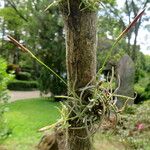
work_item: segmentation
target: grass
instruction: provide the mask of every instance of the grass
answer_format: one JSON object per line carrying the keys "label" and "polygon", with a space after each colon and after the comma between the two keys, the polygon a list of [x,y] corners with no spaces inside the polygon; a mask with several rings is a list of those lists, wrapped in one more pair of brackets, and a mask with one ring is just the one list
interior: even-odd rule
{"label": "grass", "polygon": [[60,107],[59,103],[50,101],[49,100],[38,98],[40,99],[34,99],[17,101],[12,103],[8,104],[9,112],[5,113],[5,117],[7,118],[8,125],[12,132],[8,138],[8,139],[3,142],[5,143],[3,143],[8,150],[33,150],[39,141],[42,136],[42,133],[39,133],[38,130],[39,129],[45,126],[53,123],[59,118],[59,114],[58,110],[55,106]]}
{"label": "grass", "polygon": [[99,131],[95,134],[94,139],[94,144],[95,150],[129,150],[128,147],[128,145],[123,143],[124,142],[119,141],[119,138],[115,135],[111,134],[113,133],[108,133],[107,131],[103,133],[100,131]]}
{"label": "grass", "polygon": [[[60,103],[50,101],[47,99],[42,99],[34,99],[17,101],[12,103],[8,104],[9,110],[5,115],[8,121],[8,125],[12,132],[8,138],[4,141],[3,145],[9,150],[34,150],[36,145],[37,145],[43,134],[38,132],[40,128],[53,123],[59,118],[59,113],[56,107],[60,107]],[[150,138],[150,100],[143,103],[144,104],[136,105],[130,107],[124,112],[123,117],[123,124],[117,127],[117,131],[116,134],[112,134],[107,130],[102,130],[95,135],[94,140],[94,145],[96,148],[96,150],[102,149],[107,150],[135,150],[139,149],[144,150],[149,150],[150,146],[149,142]],[[144,126],[142,130],[136,128],[137,123],[143,124]]]}

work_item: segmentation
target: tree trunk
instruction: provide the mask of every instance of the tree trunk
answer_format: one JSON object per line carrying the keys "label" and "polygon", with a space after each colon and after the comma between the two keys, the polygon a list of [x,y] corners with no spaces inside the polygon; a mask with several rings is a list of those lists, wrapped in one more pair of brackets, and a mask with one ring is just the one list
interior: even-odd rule
{"label": "tree trunk", "polygon": [[91,141],[89,137],[87,138],[88,135],[86,129],[82,128],[84,129],[69,129],[69,134],[68,145],[68,149],[71,150],[91,150],[92,148]]}
{"label": "tree trunk", "polygon": [[[73,90],[74,89],[79,95],[79,93],[78,89],[81,88],[85,87],[91,80],[95,78],[96,74],[96,49],[97,45],[96,40],[96,29],[97,13],[88,9],[81,10],[81,7],[84,8],[83,4],[80,8],[81,0],[69,0],[69,5],[66,0],[60,4],[60,8],[62,12],[64,19],[65,28],[66,44],[66,57],[67,67],[68,87],[69,91]],[[83,139],[88,136],[86,129],[69,129],[69,141],[68,139],[69,150],[90,150],[91,148],[90,138]],[[71,126],[74,126],[74,121],[72,121],[71,123],[70,121]],[[86,101],[87,97],[82,99],[82,101]],[[94,80],[90,83],[93,84]],[[82,138],[79,137],[84,137]]]}

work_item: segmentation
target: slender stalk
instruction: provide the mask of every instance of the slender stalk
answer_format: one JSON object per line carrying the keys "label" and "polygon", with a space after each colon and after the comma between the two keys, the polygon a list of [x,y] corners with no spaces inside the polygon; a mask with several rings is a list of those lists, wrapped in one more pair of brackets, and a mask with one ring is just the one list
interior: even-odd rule
{"label": "slender stalk", "polygon": [[106,57],[103,63],[101,68],[98,70],[97,75],[98,76],[101,74],[104,68],[104,67],[106,64],[112,53],[112,52],[121,39],[127,34],[129,30],[133,27],[140,17],[142,17],[143,13],[144,15],[145,7],[134,19],[128,26],[125,30],[123,30],[117,38],[116,40],[109,51],[108,52]]}
{"label": "slender stalk", "polygon": [[36,60],[37,61],[46,68],[57,77],[67,86],[67,84],[63,78],[61,77],[53,70],[39,59],[34,55],[31,51],[21,44],[19,42],[9,35],[7,36],[11,41],[13,43],[18,47],[20,47],[23,52],[26,52],[30,54],[32,58]]}

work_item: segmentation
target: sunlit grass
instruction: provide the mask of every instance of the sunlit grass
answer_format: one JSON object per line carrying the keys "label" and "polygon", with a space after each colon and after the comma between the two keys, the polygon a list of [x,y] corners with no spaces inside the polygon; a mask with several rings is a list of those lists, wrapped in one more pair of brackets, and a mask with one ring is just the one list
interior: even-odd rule
{"label": "sunlit grass", "polygon": [[38,98],[40,99],[34,99],[17,101],[12,103],[8,104],[9,111],[4,115],[7,119],[8,125],[12,132],[10,136],[4,142],[4,144],[8,150],[33,150],[39,141],[42,136],[42,133],[39,133],[38,130],[40,128],[53,123],[59,118],[59,113],[57,108],[55,108],[60,106],[59,103],[50,101],[51,100],[42,99]]}

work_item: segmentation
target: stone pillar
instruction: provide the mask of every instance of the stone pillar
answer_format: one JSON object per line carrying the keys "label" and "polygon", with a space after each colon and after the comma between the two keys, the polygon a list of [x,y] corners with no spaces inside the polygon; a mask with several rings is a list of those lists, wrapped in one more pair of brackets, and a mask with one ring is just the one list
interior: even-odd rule
{"label": "stone pillar", "polygon": [[[134,84],[135,68],[134,63],[131,58],[127,55],[124,55],[120,60],[117,66],[116,73],[117,71],[117,76],[119,79],[117,79],[117,87],[119,86],[118,91],[117,89],[116,94],[125,96],[132,97],[133,99],[134,95]],[[117,104],[118,108],[121,108],[123,106],[126,99],[120,98],[118,96],[117,100]],[[134,103],[134,101],[133,100],[129,100],[128,104],[130,104],[130,105]],[[119,85],[119,81],[120,79],[120,85]]]}

